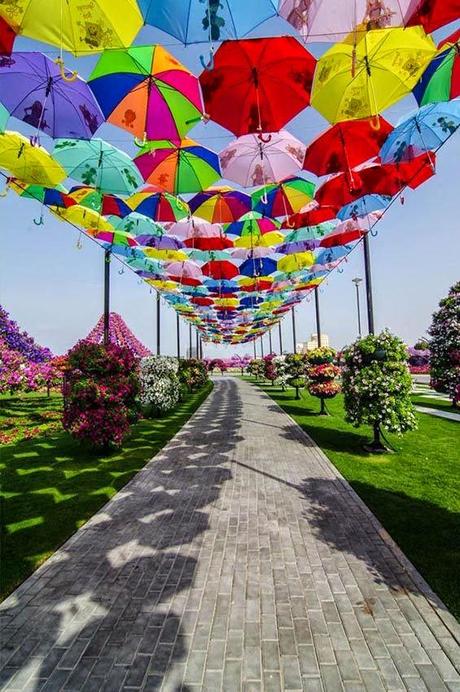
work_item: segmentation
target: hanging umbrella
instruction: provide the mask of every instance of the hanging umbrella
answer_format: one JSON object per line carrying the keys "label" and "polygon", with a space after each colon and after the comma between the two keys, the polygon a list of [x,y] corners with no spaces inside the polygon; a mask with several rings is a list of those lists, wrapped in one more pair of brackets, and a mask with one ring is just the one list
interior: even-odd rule
{"label": "hanging umbrella", "polygon": [[449,102],[444,102],[423,106],[399,122],[395,129],[388,137],[381,149],[380,156],[382,163],[400,163],[404,161],[410,161],[421,154],[438,149],[448,138],[454,134],[460,125],[460,98]]}
{"label": "hanging umbrella", "polygon": [[210,223],[192,216],[189,222],[187,233],[184,243],[188,247],[206,251],[219,250],[224,250],[233,247],[233,242],[224,233],[221,224]]}
{"label": "hanging umbrella", "polygon": [[321,205],[310,209],[307,211],[302,211],[291,216],[282,223],[282,228],[292,229],[301,228],[305,226],[316,226],[325,222],[333,220],[336,216],[337,208],[329,205]]}
{"label": "hanging umbrella", "polygon": [[[320,246],[323,248],[329,248],[343,245],[347,245],[363,237],[373,225],[372,220],[369,220],[369,226],[362,222],[348,220],[348,221],[339,225],[333,233],[329,234],[320,241]],[[373,221],[376,222],[378,218]]]}
{"label": "hanging umbrella", "polygon": [[[152,234],[137,235],[136,240],[138,244],[144,247],[153,248],[156,250],[179,251],[184,248],[184,244],[179,239],[169,236],[164,233],[161,234],[156,233]],[[183,259],[183,254],[181,251],[180,256]],[[174,257],[173,259],[179,259],[179,257]]]}
{"label": "hanging umbrella", "polygon": [[0,133],[4,132],[5,130],[6,125],[10,116],[9,112],[8,112],[4,106],[0,103]]}
{"label": "hanging umbrella", "polygon": [[376,194],[367,194],[350,203],[345,205],[338,211],[337,216],[339,219],[343,221],[350,218],[356,218],[366,216],[372,212],[380,212],[386,209],[392,198],[391,196],[387,196]]}
{"label": "hanging umbrella", "polygon": [[0,16],[7,20],[17,32],[30,38],[57,46],[62,50],[67,50],[77,55],[98,52],[105,48],[116,48],[130,45],[142,25],[142,18],[136,0],[124,0],[123,5],[113,0],[93,0],[86,2],[78,0],[42,0],[3,1],[0,5]]}
{"label": "hanging umbrella", "polygon": [[309,241],[314,241],[322,238],[335,230],[337,226],[337,222],[324,222],[313,226],[306,226],[298,229],[294,229],[285,236],[285,243],[291,243]]}
{"label": "hanging umbrella", "polygon": [[237,220],[244,214],[251,210],[251,200],[250,196],[240,191],[227,187],[212,187],[197,194],[188,202],[192,213],[212,223],[230,223]]}
{"label": "hanging umbrella", "polygon": [[337,262],[347,255],[353,249],[353,245],[343,245],[325,249],[319,249],[316,254],[314,268],[325,267],[329,267],[333,268]]}
{"label": "hanging umbrella", "polygon": [[90,139],[104,120],[101,110],[86,82],[78,77],[69,81],[70,73],[61,71],[58,65],[41,52],[18,52],[9,60],[0,61],[0,90],[2,101],[11,114],[31,126],[37,131],[41,130],[53,138],[68,137],[78,139]]}
{"label": "hanging umbrella", "polygon": [[246,35],[264,21],[276,14],[275,2],[271,0],[259,0],[255,3],[247,3],[243,5],[240,0],[222,0],[217,1],[187,0],[138,0],[146,24],[150,24],[170,34],[185,44],[205,42],[221,41],[225,39],[235,39]]}
{"label": "hanging umbrella", "polygon": [[215,260],[232,261],[232,255],[228,251],[212,250],[203,250],[190,248],[186,250],[186,251],[189,258],[196,261],[203,262],[207,262]]}
{"label": "hanging umbrella", "polygon": [[316,192],[315,199],[321,205],[329,205],[334,206],[338,209],[354,201],[367,194],[376,194],[393,196],[399,192],[405,184],[399,175],[395,175],[396,170],[386,166],[374,165],[367,168],[352,171],[353,188],[350,184],[349,177],[343,173],[335,175],[320,186]]}
{"label": "hanging umbrella", "polygon": [[114,231],[113,227],[111,223],[97,212],[89,208],[83,207],[77,204],[67,208],[55,207],[49,207],[53,214],[62,220],[66,220],[73,225],[86,229],[90,229],[102,231]]}
{"label": "hanging umbrella", "polygon": [[31,144],[30,140],[17,132],[7,131],[0,133],[0,169],[4,169],[11,175],[21,180],[22,182],[52,187],[60,183],[67,177],[64,168],[43,147]]}
{"label": "hanging umbrella", "polygon": [[315,187],[313,183],[300,177],[292,177],[280,183],[264,186],[252,193],[253,207],[255,210],[269,217],[284,217],[298,212],[309,203],[312,201],[315,191]]}
{"label": "hanging umbrella", "polygon": [[309,251],[304,251],[288,255],[279,260],[277,264],[277,268],[278,270],[287,274],[291,274],[312,266],[315,260],[313,253]]}
{"label": "hanging umbrella", "polygon": [[224,42],[216,52],[211,69],[206,69],[200,76],[206,111],[214,121],[230,130],[238,136],[253,132],[277,132],[298,113],[309,105],[311,85],[316,62],[312,55],[293,37],[285,36]]}
{"label": "hanging umbrella", "polygon": [[238,272],[241,276],[256,277],[266,277],[275,272],[277,268],[277,262],[268,258],[257,258],[253,257],[243,262],[240,266]]}
{"label": "hanging umbrella", "polygon": [[1,14],[2,11],[0,7],[0,56],[10,56],[12,52],[14,43],[16,37],[16,33],[11,25],[6,20]]}
{"label": "hanging umbrella", "polygon": [[[359,119],[375,116],[410,92],[415,85],[434,54],[435,48],[432,39],[426,36],[421,26],[407,29],[398,28],[366,32],[355,45],[351,38],[330,48],[318,61],[312,91],[311,103],[329,122],[335,123],[339,121]],[[378,127],[377,120],[374,126]]]}
{"label": "hanging umbrella", "polygon": [[53,206],[66,208],[76,204],[75,200],[70,198],[65,187],[61,185],[51,188],[33,184],[26,184],[20,180],[13,178],[8,180],[8,188],[12,189],[21,197],[38,201],[46,206]]}
{"label": "hanging umbrella", "polygon": [[460,14],[460,0],[412,0],[408,14],[407,25],[422,25],[427,33],[429,33],[459,18]]}
{"label": "hanging umbrella", "polygon": [[164,190],[174,194],[196,192],[205,189],[220,177],[220,169],[218,155],[190,139],[184,139],[178,143],[167,140],[147,142],[136,156],[134,160],[145,181],[153,184]]}
{"label": "hanging umbrella", "polygon": [[77,204],[92,209],[105,216],[109,215],[123,218],[131,213],[131,209],[124,200],[115,195],[105,194],[90,186],[73,186],[69,193],[69,197]]}
{"label": "hanging umbrella", "polygon": [[136,240],[130,234],[119,231],[109,231],[97,229],[88,229],[87,234],[109,246],[110,245],[113,250],[113,246],[132,247],[136,247],[138,244]]}
{"label": "hanging umbrella", "polygon": [[187,203],[175,196],[166,192],[159,191],[157,187],[147,186],[130,196],[127,200],[128,205],[136,212],[144,215],[157,222],[172,222],[187,218],[189,214],[189,209]]}
{"label": "hanging umbrella", "polygon": [[193,286],[197,286],[202,283],[203,275],[201,269],[196,263],[189,260],[179,262],[172,262],[167,265],[167,273],[171,279],[181,284]]}
{"label": "hanging umbrella", "polygon": [[384,118],[377,116],[376,122],[372,123],[369,119],[359,120],[354,120],[337,123],[324,132],[309,145],[306,152],[303,168],[319,176],[342,172],[348,172],[353,168],[378,155],[381,147],[393,128]]}
{"label": "hanging umbrella", "polygon": [[273,254],[273,250],[272,246],[264,246],[260,244],[250,247],[236,247],[231,252],[232,257],[236,259],[240,259],[244,260],[252,258],[261,258],[269,256]]}
{"label": "hanging umbrella", "polygon": [[240,237],[235,240],[234,247],[249,249],[259,247],[272,247],[279,244],[283,241],[284,237],[282,233],[275,231],[261,234],[256,225],[252,230],[247,229],[243,230]]}
{"label": "hanging umbrella", "polygon": [[202,273],[205,275],[217,280],[230,280],[239,274],[238,268],[230,261],[223,261],[217,260],[208,262],[202,266]]}
{"label": "hanging umbrella", "polygon": [[270,233],[279,229],[281,225],[277,220],[262,216],[259,212],[251,211],[244,215],[240,220],[224,226],[227,235],[234,235],[238,236],[254,234],[258,235],[262,235],[266,233]]}
{"label": "hanging umbrella", "polygon": [[305,154],[305,147],[301,142],[284,130],[278,133],[245,135],[230,143],[219,155],[223,176],[227,179],[235,181],[244,187],[259,185],[265,186],[269,183],[276,183],[285,179],[296,173],[301,169]]}
{"label": "hanging umbrella", "polygon": [[438,45],[438,50],[435,56],[415,86],[413,90],[414,95],[420,105],[449,100],[460,96],[460,29],[459,29]]}
{"label": "hanging umbrella", "polygon": [[299,31],[304,40],[315,42],[335,42],[343,40],[347,34],[352,33],[356,36],[361,36],[365,31],[400,26],[404,24],[405,16],[412,0],[375,0],[371,2],[367,0],[342,0],[338,3],[331,6],[330,0],[280,0],[279,9],[280,15]]}
{"label": "hanging umbrella", "polygon": [[281,254],[287,255],[301,253],[313,250],[320,246],[320,239],[307,239],[305,240],[298,240],[291,242],[285,242],[280,245],[276,248],[276,251]]}
{"label": "hanging umbrella", "polygon": [[129,156],[124,152],[101,139],[96,138],[88,141],[72,139],[57,140],[54,149],[54,156],[67,172],[69,176],[87,185],[96,187],[98,191],[114,194],[132,194],[142,183],[142,179],[136,167]]}
{"label": "hanging umbrella", "polygon": [[97,99],[107,120],[138,137],[145,137],[150,140],[180,140],[201,118],[203,111],[201,91],[198,79],[182,64],[160,45],[136,46],[124,50],[104,52],[90,76],[89,84]]}
{"label": "hanging umbrella", "polygon": [[119,217],[108,215],[108,219],[112,224],[116,230],[127,232],[133,235],[137,238],[139,236],[143,237],[148,236],[162,236],[165,232],[163,227],[153,221],[148,217],[142,214],[136,212],[132,212],[120,219]]}

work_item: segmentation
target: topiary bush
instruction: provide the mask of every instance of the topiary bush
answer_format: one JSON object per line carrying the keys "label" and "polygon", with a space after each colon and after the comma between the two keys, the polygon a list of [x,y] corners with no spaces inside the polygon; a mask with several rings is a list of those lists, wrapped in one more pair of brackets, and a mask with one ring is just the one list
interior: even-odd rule
{"label": "topiary bush", "polygon": [[340,368],[333,364],[335,355],[335,351],[328,347],[319,347],[307,353],[308,361],[307,373],[308,379],[307,388],[310,394],[321,400],[321,414],[327,413],[324,404],[324,400],[335,397],[340,391],[340,386],[338,379],[341,373]]}
{"label": "topiary bush", "polygon": [[179,362],[176,358],[165,356],[148,356],[141,359],[140,366],[140,401],[145,417],[154,417],[160,415],[164,415],[176,407],[179,402],[181,393],[180,382],[178,375],[179,367]]}
{"label": "topiary bush", "polygon": [[306,360],[304,354],[286,354],[285,361],[287,372],[287,384],[295,389],[295,398],[300,400],[300,389],[304,387],[306,382]]}
{"label": "topiary bush", "polygon": [[181,359],[179,362],[179,371],[178,373],[180,381],[187,389],[191,393],[195,392],[203,388],[209,382],[209,375],[207,366],[204,360],[190,358],[192,359]]}
{"label": "topiary bush", "polygon": [[139,412],[137,399],[139,392],[138,362],[129,349],[112,344],[106,346],[80,341],[68,354],[65,369],[63,427],[76,439],[87,442],[95,448],[120,447],[129,431],[131,423],[137,420]]}
{"label": "topiary bush", "polygon": [[258,379],[263,378],[265,371],[265,365],[263,360],[255,358],[249,361],[247,365],[247,372],[251,375]]}
{"label": "topiary bush", "polygon": [[451,288],[447,297],[441,300],[439,310],[434,313],[431,327],[428,331],[431,337],[430,344],[431,385],[436,391],[447,394],[451,399],[454,406],[460,407],[460,281]]}

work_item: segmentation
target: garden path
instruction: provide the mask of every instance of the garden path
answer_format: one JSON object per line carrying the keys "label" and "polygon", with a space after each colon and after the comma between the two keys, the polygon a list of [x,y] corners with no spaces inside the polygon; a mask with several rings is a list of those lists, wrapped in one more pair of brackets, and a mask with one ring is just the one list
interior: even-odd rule
{"label": "garden path", "polygon": [[460,422],[460,414],[454,412],[444,411],[440,409],[437,409],[429,407],[419,406],[415,406],[416,410],[419,412],[458,422]]}
{"label": "garden path", "polygon": [[187,690],[235,691],[278,690],[459,690],[459,626],[331,463],[291,419],[261,390],[230,376],[216,380],[213,393],[180,433],[122,490],[1,605],[2,640],[0,686],[2,690]]}

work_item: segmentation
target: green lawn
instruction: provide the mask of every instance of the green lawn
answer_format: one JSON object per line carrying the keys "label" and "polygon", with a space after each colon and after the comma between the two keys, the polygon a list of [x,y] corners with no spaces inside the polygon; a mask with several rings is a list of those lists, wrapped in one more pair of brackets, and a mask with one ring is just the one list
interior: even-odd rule
{"label": "green lawn", "polygon": [[445,401],[441,399],[434,397],[430,398],[426,398],[419,395],[413,395],[412,398],[414,405],[423,406],[430,408],[433,408],[452,413],[456,413],[460,414],[460,409],[454,408],[451,401]]}
{"label": "green lawn", "polygon": [[327,403],[331,416],[326,417],[318,416],[319,402],[304,391],[300,401],[295,401],[293,390],[282,392],[280,388],[269,385],[261,386],[313,438],[378,518],[397,543],[455,615],[460,618],[460,581],[457,576],[460,561],[460,423],[438,418],[425,414],[418,414],[419,429],[400,438],[394,435],[387,437],[398,453],[380,456],[368,456],[362,449],[363,442],[371,438],[371,430],[364,428],[356,429],[344,422],[343,400],[341,396]]}
{"label": "green lawn", "polygon": [[2,483],[0,497],[2,505],[1,562],[1,597],[5,597],[46,559],[139,471],[171,438],[182,426],[208,395],[212,388],[210,383],[204,390],[191,396],[170,415],[156,420],[143,420],[133,426],[132,433],[121,450],[104,456],[88,451],[64,432],[46,431],[48,420],[58,417],[63,399],[57,395],[49,397],[31,394],[20,397],[1,396],[0,401],[0,429],[18,428],[25,430],[39,426],[43,432],[38,437],[1,446],[0,468]]}

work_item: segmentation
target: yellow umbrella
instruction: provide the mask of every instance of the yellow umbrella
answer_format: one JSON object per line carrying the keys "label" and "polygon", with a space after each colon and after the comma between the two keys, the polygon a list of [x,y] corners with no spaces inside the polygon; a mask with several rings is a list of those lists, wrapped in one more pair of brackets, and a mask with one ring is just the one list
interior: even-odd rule
{"label": "yellow umbrella", "polygon": [[169,250],[146,247],[142,249],[144,249],[144,254],[148,257],[170,262],[175,261],[186,261],[188,258],[187,254],[182,251],[178,250]]}
{"label": "yellow umbrella", "polygon": [[284,257],[278,261],[277,266],[278,270],[287,273],[292,273],[314,265],[314,257],[312,253],[308,251],[308,252],[293,253]]}
{"label": "yellow umbrella", "polygon": [[258,247],[269,247],[277,245],[283,242],[284,238],[283,234],[277,231],[274,231],[263,234],[246,235],[235,239],[234,244],[235,247],[248,249]]}
{"label": "yellow umbrella", "polygon": [[178,292],[179,283],[173,281],[163,280],[159,280],[147,279],[147,283],[156,289],[161,291],[170,292]]}
{"label": "yellow umbrella", "polygon": [[214,302],[216,306],[221,307],[238,307],[239,305],[239,299],[225,298],[217,298]]}
{"label": "yellow umbrella", "polygon": [[50,207],[50,211],[57,217],[70,223],[85,229],[90,229],[102,231],[114,231],[113,225],[104,217],[97,212],[89,208],[83,207],[79,205],[74,205],[68,208]]}
{"label": "yellow umbrella", "polygon": [[0,168],[4,169],[14,177],[25,183],[54,187],[66,178],[67,174],[60,164],[56,162],[46,149],[38,145],[32,145],[29,139],[17,132],[7,131],[0,133]]}
{"label": "yellow umbrella", "polygon": [[311,104],[317,110],[331,123],[375,116],[409,93],[417,82],[436,52],[435,44],[431,38],[427,36],[421,26],[406,28],[396,28],[368,31],[356,42],[356,35],[351,35],[343,42],[334,45],[320,58],[316,67],[312,89]]}
{"label": "yellow umbrella", "polygon": [[136,0],[124,0],[120,2],[113,0],[11,0],[7,2],[0,2],[0,14],[13,28],[16,32],[72,52],[76,55],[98,52],[106,48],[117,48],[130,46],[136,35],[143,24],[143,20]]}

